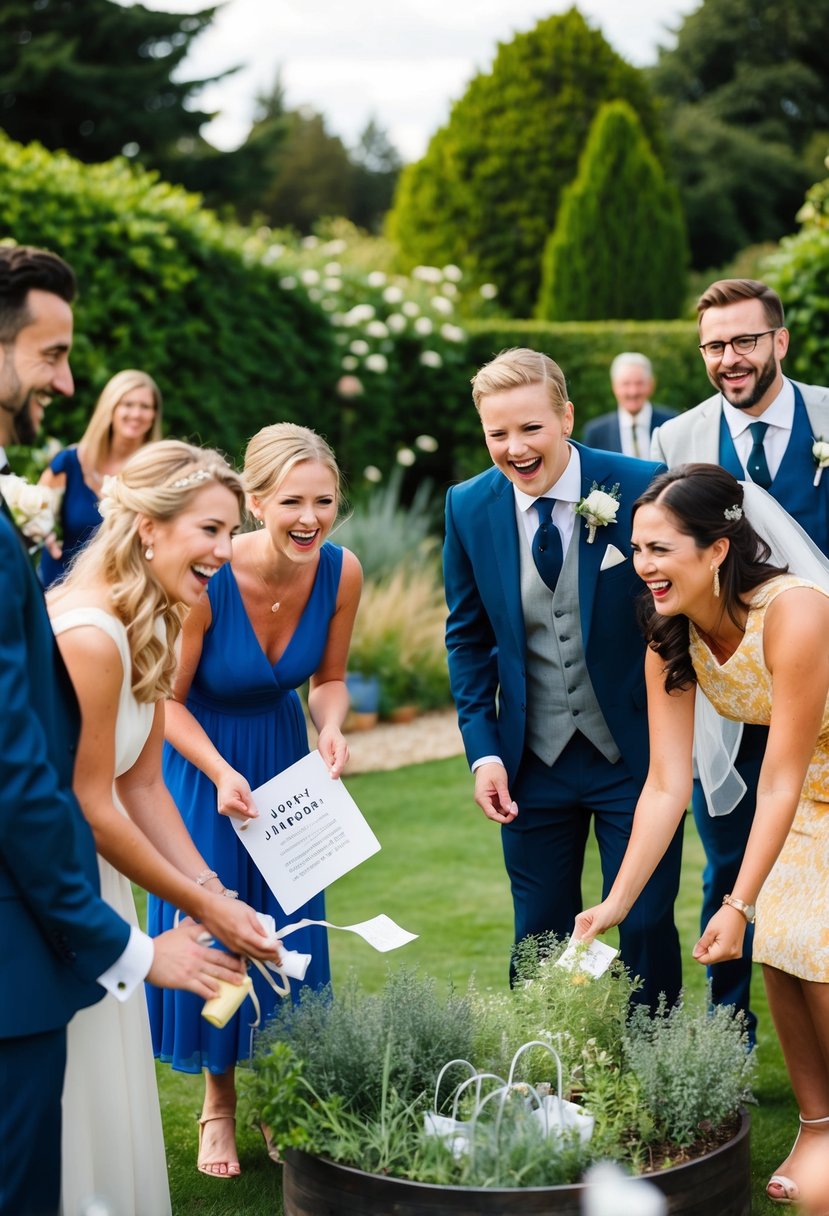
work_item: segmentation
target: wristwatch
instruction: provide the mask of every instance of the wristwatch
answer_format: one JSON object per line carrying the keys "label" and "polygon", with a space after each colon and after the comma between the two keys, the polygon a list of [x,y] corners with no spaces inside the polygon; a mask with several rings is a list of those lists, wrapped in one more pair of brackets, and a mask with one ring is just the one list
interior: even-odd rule
{"label": "wristwatch", "polygon": [[748,924],[753,924],[755,920],[755,905],[746,903],[742,900],[730,894],[724,894],[723,901],[723,905],[728,905],[738,910],[745,918]]}

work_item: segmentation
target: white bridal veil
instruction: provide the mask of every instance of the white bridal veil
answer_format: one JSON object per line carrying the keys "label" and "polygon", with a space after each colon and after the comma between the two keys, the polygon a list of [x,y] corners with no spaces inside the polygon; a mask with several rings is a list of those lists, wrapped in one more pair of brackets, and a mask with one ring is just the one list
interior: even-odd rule
{"label": "white bridal veil", "polygon": [[[721,816],[731,813],[746,791],[745,783],[733,767],[743,730],[743,724],[722,718],[698,688],[696,694],[694,756],[710,816]],[[829,593],[829,561],[801,527],[777,502],[768,492],[752,482],[740,482],[744,492],[743,509],[751,525],[771,547],[770,564],[788,567],[790,573],[814,583]]]}

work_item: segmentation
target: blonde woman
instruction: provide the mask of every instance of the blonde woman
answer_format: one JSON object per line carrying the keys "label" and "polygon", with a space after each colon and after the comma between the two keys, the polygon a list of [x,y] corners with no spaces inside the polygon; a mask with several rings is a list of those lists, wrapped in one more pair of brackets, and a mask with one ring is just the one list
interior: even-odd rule
{"label": "blonde woman", "polygon": [[[362,571],[355,555],[327,541],[340,506],[340,475],[333,453],[323,439],[305,427],[281,423],[263,428],[248,444],[243,472],[249,507],[260,527],[233,540],[233,560],[211,581],[207,596],[189,615],[184,630],[181,662],[167,716],[164,775],[188,827],[207,860],[253,906],[274,916],[278,926],[305,918],[321,920],[325,915],[323,894],[287,917],[241,845],[228,818],[254,816],[251,790],[309,753],[305,718],[296,690],[310,678],[308,708],[319,733],[318,748],[333,778],[341,775],[349,752],[341,729],[349,701],[344,681],[348,649],[362,584]],[[237,1015],[220,1031],[201,1020],[197,1001],[158,1001],[148,989],[155,1053],[179,1071],[205,1072],[206,1088],[198,1169],[225,1179],[240,1174],[235,1138],[235,1064],[250,1052],[250,1017]],[[294,932],[290,946],[313,957],[304,981],[316,989],[329,981],[328,945],[324,927]],[[157,933],[172,924],[173,907],[150,899],[149,933]],[[253,975],[264,1018],[275,1008],[274,992]],[[292,981],[294,1000],[300,987]]]}
{"label": "blonde woman", "polygon": [[58,453],[40,478],[40,484],[62,491],[60,514],[62,542],[52,540],[43,551],[40,568],[41,581],[47,588],[64,576],[73,558],[89,540],[101,522],[98,506],[104,476],[118,474],[128,458],[144,444],[161,438],[161,393],[155,382],[147,373],[129,368],[118,373],[104,387],[85,431],[77,446],[71,446]]}
{"label": "blonde woman", "polygon": [[[233,898],[194,845],[162,780],[161,763],[165,700],[172,687],[182,605],[195,609],[208,583],[229,558],[244,496],[238,478],[218,454],[173,441],[163,441],[134,455],[102,488],[102,526],[64,582],[47,597],[52,626],[78,696],[83,722],[74,778],[76,795],[93,831],[99,856],[103,897],[126,919],[136,923],[130,880],[161,896],[196,919],[235,953],[272,957],[253,910]],[[92,1194],[100,1197],[111,1211],[162,1215],[170,1212],[163,1139],[144,994],[140,991],[122,1005],[109,998],[77,1015],[70,1025],[63,1123],[63,1212],[75,1215]]]}

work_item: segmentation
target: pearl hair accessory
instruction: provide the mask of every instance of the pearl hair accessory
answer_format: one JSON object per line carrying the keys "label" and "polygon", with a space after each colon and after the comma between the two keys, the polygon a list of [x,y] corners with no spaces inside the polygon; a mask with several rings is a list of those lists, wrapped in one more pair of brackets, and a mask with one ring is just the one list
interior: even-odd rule
{"label": "pearl hair accessory", "polygon": [[174,489],[183,489],[200,483],[213,478],[214,474],[214,470],[210,468],[200,468],[183,477],[179,478],[171,483],[170,487]]}
{"label": "pearl hair accessory", "polygon": [[734,505],[724,510],[723,515],[727,520],[735,522],[740,520],[743,516],[743,510],[741,506],[735,503]]}

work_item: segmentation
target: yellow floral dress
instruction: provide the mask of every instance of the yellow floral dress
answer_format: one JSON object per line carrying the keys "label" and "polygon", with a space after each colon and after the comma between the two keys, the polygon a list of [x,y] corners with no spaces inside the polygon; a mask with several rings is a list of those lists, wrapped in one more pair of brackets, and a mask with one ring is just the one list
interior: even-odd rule
{"label": "yellow floral dress", "polygon": [[[806,980],[829,983],[829,700],[795,817],[783,848],[757,900],[754,959]],[[815,586],[805,580],[785,574],[771,579],[754,594],[741,646],[721,666],[690,624],[690,654],[700,687],[722,716],[737,721],[768,725],[772,706],[772,677],[764,663],[763,630],[766,609],[776,596],[794,587]]]}

